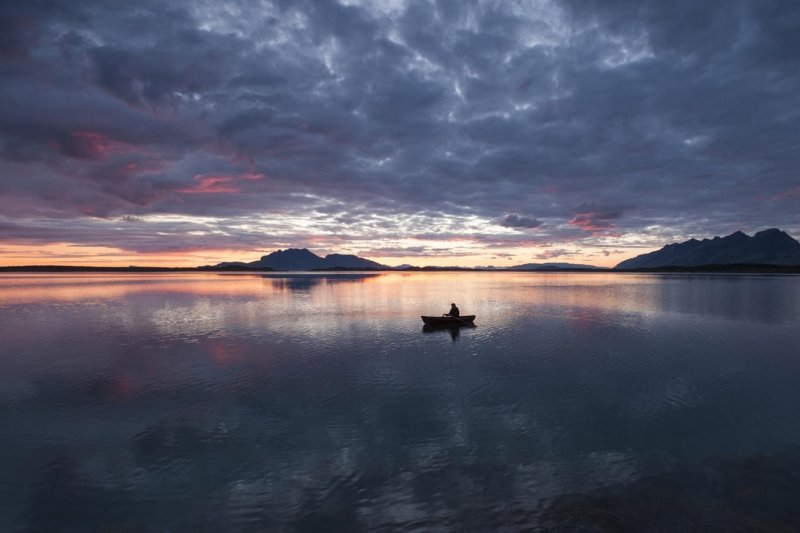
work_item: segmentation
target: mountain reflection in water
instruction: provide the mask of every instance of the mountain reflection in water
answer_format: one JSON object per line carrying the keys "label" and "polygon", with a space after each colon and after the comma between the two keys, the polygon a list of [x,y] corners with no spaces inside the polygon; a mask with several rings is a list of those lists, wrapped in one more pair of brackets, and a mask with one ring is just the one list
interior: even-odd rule
{"label": "mountain reflection in water", "polygon": [[365,281],[379,276],[379,273],[340,273],[334,274],[302,273],[272,273],[262,275],[263,278],[270,280],[275,288],[280,290],[301,291],[308,291],[320,285],[338,283],[356,283]]}
{"label": "mountain reflection in water", "polygon": [[[168,274],[0,275],[0,530],[327,530],[634,530],[731,529],[737,523],[758,530],[798,528],[798,518],[791,503],[800,499],[800,432],[797,348],[800,344],[800,276],[513,273],[259,274],[172,273]],[[452,300],[479,316],[479,327],[428,334],[421,330],[420,315],[444,313]]]}

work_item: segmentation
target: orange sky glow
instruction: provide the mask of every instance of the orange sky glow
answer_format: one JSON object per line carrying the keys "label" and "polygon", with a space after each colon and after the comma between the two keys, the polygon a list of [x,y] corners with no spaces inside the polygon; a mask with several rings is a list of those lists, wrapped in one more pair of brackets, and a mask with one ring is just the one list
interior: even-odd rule
{"label": "orange sky glow", "polygon": [[[171,267],[192,267],[215,264],[224,261],[253,261],[275,250],[209,249],[153,253],[137,253],[111,247],[78,245],[70,243],[57,243],[36,245],[0,243],[0,266],[42,265],[115,267],[140,266]],[[566,257],[555,257],[547,259],[536,258],[544,249],[531,248],[486,251],[477,249],[473,252],[458,255],[404,256],[384,256],[371,254],[358,250],[326,250],[310,249],[319,255],[330,253],[352,253],[391,266],[406,264],[418,266],[452,266],[475,267],[492,265],[502,267],[531,262],[566,262],[611,267],[623,260],[651,250],[626,248],[619,253],[604,254],[602,249],[587,249]]]}

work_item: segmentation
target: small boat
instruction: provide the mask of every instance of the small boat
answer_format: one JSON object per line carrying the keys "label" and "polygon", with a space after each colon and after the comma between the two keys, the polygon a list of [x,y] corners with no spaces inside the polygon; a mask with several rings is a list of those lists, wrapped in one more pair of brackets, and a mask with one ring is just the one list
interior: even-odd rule
{"label": "small boat", "polygon": [[420,316],[426,326],[456,326],[461,325],[474,326],[473,322],[476,316],[474,315],[468,315],[457,317],[443,316]]}

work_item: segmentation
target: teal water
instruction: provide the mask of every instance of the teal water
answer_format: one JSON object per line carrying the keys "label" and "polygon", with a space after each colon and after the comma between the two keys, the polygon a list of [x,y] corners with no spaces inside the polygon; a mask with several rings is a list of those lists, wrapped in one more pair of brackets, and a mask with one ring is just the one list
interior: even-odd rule
{"label": "teal water", "polygon": [[[0,280],[0,531],[261,531],[460,530],[671,531],[800,529],[800,416],[800,276],[501,273],[271,274],[5,274]],[[476,327],[424,332],[419,315],[445,313],[454,300],[465,314],[477,314]]]}

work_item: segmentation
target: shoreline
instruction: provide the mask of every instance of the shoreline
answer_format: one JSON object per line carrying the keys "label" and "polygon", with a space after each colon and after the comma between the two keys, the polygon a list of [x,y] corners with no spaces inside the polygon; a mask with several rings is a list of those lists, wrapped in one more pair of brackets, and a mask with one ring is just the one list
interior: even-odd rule
{"label": "shoreline", "polygon": [[800,274],[800,265],[789,266],[752,264],[731,264],[729,265],[710,265],[694,267],[685,267],[681,266],[635,269],[594,268],[590,269],[571,268],[535,269],[478,269],[454,267],[416,267],[400,269],[349,268],[336,268],[305,270],[277,270],[269,268],[225,267],[151,267],[145,266],[111,267],[44,265],[5,266],[0,267],[0,273],[69,273],[82,272],[143,273],[194,272],[239,272],[262,273],[305,272],[310,274],[319,273],[352,272],[477,272],[496,273],[520,272],[529,273],[690,273],[796,274]]}

